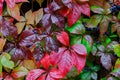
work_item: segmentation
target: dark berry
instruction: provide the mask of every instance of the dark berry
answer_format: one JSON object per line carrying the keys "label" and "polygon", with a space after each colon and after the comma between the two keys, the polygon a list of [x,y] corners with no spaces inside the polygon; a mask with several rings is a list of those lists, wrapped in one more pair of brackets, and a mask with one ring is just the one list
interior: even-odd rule
{"label": "dark berry", "polygon": [[35,30],[31,30],[35,33],[33,34],[37,34],[37,31]]}
{"label": "dark berry", "polygon": [[120,10],[120,6],[118,5],[116,6],[118,10]]}
{"label": "dark berry", "polygon": [[115,6],[114,5],[111,9],[112,12],[116,12],[117,11],[117,7]]}

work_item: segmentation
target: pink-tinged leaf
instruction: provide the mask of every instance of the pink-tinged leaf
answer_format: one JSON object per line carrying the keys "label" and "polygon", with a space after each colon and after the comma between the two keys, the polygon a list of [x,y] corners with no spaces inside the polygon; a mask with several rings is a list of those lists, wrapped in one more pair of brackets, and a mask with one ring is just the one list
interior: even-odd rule
{"label": "pink-tinged leaf", "polygon": [[12,16],[14,18],[19,21],[20,19],[20,13],[19,9],[20,9],[18,5],[16,4],[15,3],[14,7],[10,8],[11,7],[7,6],[7,11],[11,17]]}
{"label": "pink-tinged leaf", "polygon": [[58,67],[61,72],[65,75],[72,69],[73,65],[73,60],[72,55],[71,55],[69,50],[66,50],[63,54],[62,52],[62,56],[61,59],[58,64]]}
{"label": "pink-tinged leaf", "polygon": [[34,69],[36,70],[31,70],[28,74],[26,78],[26,80],[36,80],[38,77],[44,73],[45,73],[45,71],[40,69]]}
{"label": "pink-tinged leaf", "polygon": [[41,62],[42,66],[47,70],[49,68],[50,64],[50,59],[48,54],[46,53],[42,59]]}
{"label": "pink-tinged leaf", "polygon": [[86,56],[87,52],[85,46],[81,44],[76,44],[72,46],[73,49],[77,54]]}
{"label": "pink-tinged leaf", "polygon": [[88,3],[83,3],[85,4],[80,4],[79,7],[82,13],[88,16],[90,16],[90,7]]}
{"label": "pink-tinged leaf", "polygon": [[69,37],[67,33],[63,31],[61,33],[56,36],[60,43],[61,42],[63,45],[68,46],[69,46]]}
{"label": "pink-tinged leaf", "polygon": [[72,8],[67,16],[68,21],[66,22],[68,22],[68,26],[72,26],[80,17],[81,13],[81,9],[80,11],[79,6],[78,4],[74,4],[73,3]]}
{"label": "pink-tinged leaf", "polygon": [[15,0],[5,0],[7,4],[10,8],[13,8],[15,5]]}
{"label": "pink-tinged leaf", "polygon": [[48,74],[45,80],[58,80],[53,78]]}
{"label": "pink-tinged leaf", "polygon": [[59,71],[61,70],[56,69],[52,69],[49,74],[50,76],[56,79],[59,79],[64,77],[66,75],[63,74],[61,74],[63,73]]}
{"label": "pink-tinged leaf", "polygon": [[60,50],[57,52],[57,53],[53,51],[51,52],[50,57],[50,63],[53,65],[57,65],[57,63],[61,60],[62,54],[63,53],[65,53],[63,52],[67,49],[63,47],[58,49]]}
{"label": "pink-tinged leaf", "polygon": [[85,65],[86,61],[86,56],[84,56],[74,53],[73,56],[74,61],[73,59],[74,62],[74,66],[75,65],[79,73],[81,72]]}
{"label": "pink-tinged leaf", "polygon": [[4,80],[13,80],[13,78],[12,77],[8,75],[9,76],[6,76]]}

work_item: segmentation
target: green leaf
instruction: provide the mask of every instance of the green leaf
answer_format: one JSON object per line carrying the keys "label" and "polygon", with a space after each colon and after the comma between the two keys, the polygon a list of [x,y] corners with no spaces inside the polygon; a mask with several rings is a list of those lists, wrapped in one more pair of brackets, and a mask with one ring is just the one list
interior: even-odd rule
{"label": "green leaf", "polygon": [[90,8],[94,13],[103,14],[104,13],[104,9],[99,6],[91,6]]}
{"label": "green leaf", "polygon": [[79,80],[91,80],[91,72],[89,71],[83,71],[85,72],[81,73],[80,77],[81,75],[81,79]]}
{"label": "green leaf", "polygon": [[117,17],[118,19],[119,21],[120,19],[120,10]]}
{"label": "green leaf", "polygon": [[120,45],[114,45],[114,51],[117,56],[120,57]]}
{"label": "green leaf", "polygon": [[99,69],[100,71],[100,66],[98,65],[95,66],[90,68],[94,71],[97,72]]}
{"label": "green leaf", "polygon": [[107,78],[105,77],[100,80],[107,80]]}
{"label": "green leaf", "polygon": [[81,42],[81,44],[82,44],[86,47],[88,55],[91,51],[91,45],[84,37]]}
{"label": "green leaf", "polygon": [[4,67],[8,68],[13,69],[14,65],[14,62],[9,60],[11,59],[11,56],[9,54],[5,53],[3,53],[1,59],[1,63]]}
{"label": "green leaf", "polygon": [[94,28],[97,27],[101,20],[102,20],[103,16],[104,15],[93,15],[89,20],[87,23],[86,27],[90,28]]}
{"label": "green leaf", "polygon": [[111,41],[111,39],[107,37],[105,42],[107,43],[105,44],[109,44]]}
{"label": "green leaf", "polygon": [[84,34],[85,32],[85,28],[82,23],[81,21],[77,21],[73,26],[65,28],[71,33],[76,34]]}
{"label": "green leaf", "polygon": [[81,44],[81,40],[82,40],[81,36],[76,36],[69,38],[71,39],[70,42],[71,45],[77,44]]}

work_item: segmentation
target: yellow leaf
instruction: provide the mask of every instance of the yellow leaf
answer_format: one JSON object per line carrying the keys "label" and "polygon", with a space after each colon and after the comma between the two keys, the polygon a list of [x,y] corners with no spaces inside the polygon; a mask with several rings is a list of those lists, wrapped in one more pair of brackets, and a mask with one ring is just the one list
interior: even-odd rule
{"label": "yellow leaf", "polygon": [[6,42],[6,39],[0,38],[0,51],[2,51],[4,46]]}
{"label": "yellow leaf", "polygon": [[39,3],[40,7],[41,5],[43,1],[44,0],[35,0]]}
{"label": "yellow leaf", "polygon": [[35,69],[36,67],[34,62],[32,61],[34,60],[24,60],[22,64],[23,66],[29,70]]}
{"label": "yellow leaf", "polygon": [[34,24],[34,16],[31,10],[29,10],[29,11],[25,13],[26,24]]}
{"label": "yellow leaf", "polygon": [[35,17],[35,22],[37,25],[42,18],[43,14],[43,8],[39,9],[38,11],[36,11],[33,13]]}
{"label": "yellow leaf", "polygon": [[11,16],[17,20],[19,21],[20,19],[20,13],[19,8],[17,4],[14,4],[16,5],[12,8],[11,9],[8,5],[7,7],[7,11],[9,14]]}
{"label": "yellow leaf", "polygon": [[16,26],[18,30],[18,34],[20,34],[22,31],[25,25],[25,22],[19,22],[14,25]]}

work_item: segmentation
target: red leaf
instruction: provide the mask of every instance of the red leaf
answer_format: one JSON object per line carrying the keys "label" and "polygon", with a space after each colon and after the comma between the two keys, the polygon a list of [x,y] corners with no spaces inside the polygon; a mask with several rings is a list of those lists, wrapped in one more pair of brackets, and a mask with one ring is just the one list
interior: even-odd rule
{"label": "red leaf", "polygon": [[81,44],[76,44],[72,46],[73,49],[77,54],[86,56],[87,52],[85,46]]}
{"label": "red leaf", "polygon": [[58,11],[61,15],[65,17],[66,16],[69,14],[70,10],[68,7],[64,7],[62,8]]}
{"label": "red leaf", "polygon": [[46,53],[43,58],[42,57],[41,63],[46,70],[49,68],[50,64],[49,55]]}
{"label": "red leaf", "polygon": [[66,46],[69,46],[69,37],[67,33],[63,31],[61,33],[57,35],[57,39],[63,44]]}
{"label": "red leaf", "polygon": [[70,12],[67,17],[68,21],[68,26],[72,26],[80,17],[81,13],[81,9],[80,11],[79,6],[78,4],[73,4],[72,6],[72,10],[71,8]]}
{"label": "red leaf", "polygon": [[36,80],[38,77],[44,73],[45,73],[45,71],[40,69],[34,69],[36,70],[31,70],[28,74],[26,78],[26,80]]}
{"label": "red leaf", "polygon": [[0,0],[0,15],[2,15],[3,5],[3,0]]}

